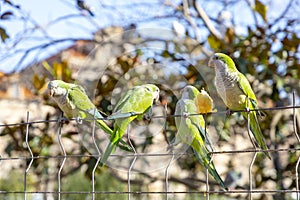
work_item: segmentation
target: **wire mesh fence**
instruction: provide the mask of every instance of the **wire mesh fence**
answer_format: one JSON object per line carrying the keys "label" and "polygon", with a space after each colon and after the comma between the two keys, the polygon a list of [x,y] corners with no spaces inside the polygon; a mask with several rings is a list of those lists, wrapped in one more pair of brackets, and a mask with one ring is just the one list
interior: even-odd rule
{"label": "wire mesh fence", "polygon": [[[130,128],[128,129],[127,136],[128,142],[135,152],[122,154],[114,153],[111,157],[125,157],[130,159],[129,167],[124,172],[127,188],[125,191],[115,190],[97,190],[97,175],[96,171],[99,167],[99,163],[101,154],[95,134],[95,119],[85,119],[93,122],[91,136],[92,142],[96,150],[96,154],[71,154],[66,151],[67,144],[62,140],[62,130],[63,124],[67,121],[76,121],[76,123],[82,123],[81,119],[66,119],[62,116],[57,119],[34,121],[30,121],[30,113],[27,111],[26,121],[21,123],[7,124],[0,124],[0,127],[13,127],[26,126],[24,137],[20,138],[23,142],[23,154],[19,156],[0,156],[0,167],[6,163],[11,162],[21,162],[25,163],[22,170],[23,177],[18,180],[22,180],[22,188],[16,189],[9,189],[0,191],[0,196],[7,200],[9,195],[17,197],[11,199],[68,199],[69,195],[84,195],[89,199],[103,199],[109,196],[114,198],[123,199],[143,199],[149,197],[149,199],[184,199],[188,196],[195,197],[201,197],[204,199],[216,199],[216,195],[230,200],[231,195],[243,195],[244,198],[251,199],[255,199],[254,194],[261,194],[269,195],[278,194],[289,194],[290,198],[300,200],[299,181],[299,174],[298,174],[300,159],[299,155],[295,165],[290,167],[296,173],[290,173],[290,181],[295,182],[296,188],[280,189],[275,185],[274,189],[255,189],[254,183],[257,177],[253,177],[253,172],[258,153],[263,151],[259,149],[229,150],[216,151],[210,152],[212,156],[220,158],[224,155],[233,155],[231,159],[235,160],[234,155],[253,153],[252,162],[247,166],[249,177],[249,187],[241,189],[220,190],[214,190],[210,188],[211,184],[209,180],[209,173],[206,171],[205,190],[183,190],[170,188],[171,177],[170,176],[170,170],[173,166],[175,160],[183,155],[190,156],[195,156],[191,152],[174,152],[170,151],[165,153],[141,153],[137,151],[131,141],[130,132]],[[136,171],[132,169],[136,163],[136,160],[144,157],[163,157],[163,159],[168,159],[162,171],[161,178],[163,185],[160,191],[142,190],[132,190],[133,186],[134,178]],[[62,174],[66,166],[67,159],[86,159],[94,158],[95,160],[91,169],[88,190],[82,190],[64,191],[64,184]],[[29,128],[37,124],[45,124],[47,123],[53,123],[58,125],[56,135],[57,143],[60,153],[56,155],[37,155],[32,151],[30,138],[31,132]],[[36,168],[32,166],[38,161],[45,162],[52,160],[58,162],[58,166],[52,166],[52,170],[56,176],[52,177],[52,181],[57,185],[51,189],[43,188],[36,190],[28,187],[31,177],[31,171]],[[295,102],[295,96],[293,93],[293,101],[291,106],[267,108],[262,109],[233,111],[234,112],[269,111],[273,111],[292,110],[292,124],[295,141],[300,142],[299,136],[297,130],[297,111],[300,107]],[[300,150],[300,146],[295,146],[284,148],[269,148],[270,153],[275,152],[279,153],[282,152],[298,154]],[[161,116],[155,116],[151,117],[164,119],[169,118],[182,117],[179,115],[168,115],[165,113]],[[218,111],[210,114],[213,115],[223,114],[227,111]],[[41,173],[39,179],[49,175]],[[250,131],[249,121],[246,131]],[[80,182],[80,176],[75,180]],[[74,166],[75,169],[80,166]],[[67,183],[72,185],[73,183]]]}

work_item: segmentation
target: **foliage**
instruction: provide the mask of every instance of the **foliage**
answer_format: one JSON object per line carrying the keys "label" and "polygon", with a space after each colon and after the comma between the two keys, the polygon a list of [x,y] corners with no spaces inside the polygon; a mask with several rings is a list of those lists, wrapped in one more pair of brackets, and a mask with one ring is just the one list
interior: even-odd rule
{"label": "foliage", "polygon": [[[89,86],[95,85],[94,102],[99,109],[107,115],[111,114],[114,104],[118,97],[115,91],[124,91],[128,88],[149,81],[156,81],[161,90],[160,106],[168,105],[167,114],[173,115],[180,90],[185,84],[191,84],[199,88],[206,88],[214,99],[217,111],[226,111],[224,105],[217,96],[212,83],[214,73],[206,66],[211,52],[224,52],[234,58],[239,70],[247,76],[258,98],[260,107],[267,108],[292,105],[291,95],[294,90],[296,95],[300,94],[300,73],[299,50],[300,39],[296,27],[299,20],[288,15],[289,11],[294,4],[292,0],[287,4],[287,8],[274,19],[269,18],[270,10],[264,1],[255,0],[252,5],[250,0],[243,8],[251,11],[253,24],[245,26],[243,33],[238,33],[238,26],[233,20],[217,19],[208,12],[203,14],[200,1],[193,0],[179,3],[165,2],[164,7],[173,10],[171,16],[184,25],[186,30],[184,35],[179,35],[174,31],[166,31],[170,38],[151,32],[144,34],[137,29],[131,34],[124,28],[121,34],[122,41],[111,32],[101,32],[101,37],[109,36],[102,40],[93,39],[86,41],[86,46],[96,48],[95,52],[91,54],[85,53],[86,59],[103,60],[108,59],[101,56],[105,51],[109,61],[99,66],[105,69],[98,81],[82,77],[74,78],[71,61],[61,59],[54,62],[42,61],[41,66],[49,75],[33,74],[32,83],[37,92],[43,90],[49,79],[62,79],[68,82],[77,81],[82,84],[89,90]],[[294,189],[296,185],[295,180],[291,178],[295,173],[295,166],[299,156],[299,152],[272,152],[272,158],[271,162],[259,154],[256,160],[253,175],[256,188],[270,189],[275,184],[276,188],[281,190]],[[217,138],[215,146],[222,150],[240,150],[252,148],[246,129],[246,123],[237,114],[230,117],[221,114],[217,115],[212,114],[207,116],[210,134]],[[292,123],[292,110],[265,111],[266,115],[260,119],[261,126],[270,149],[291,148],[299,148],[294,135],[295,130],[300,132],[298,122],[296,128]],[[63,184],[63,190],[70,191],[90,190],[91,176],[91,170],[95,163],[95,159],[90,157],[72,159],[73,164],[66,167],[63,172],[63,180],[74,184]],[[43,126],[35,125],[30,126],[30,145],[35,155],[46,156],[55,156],[60,152],[55,141],[57,127],[52,123],[47,123]],[[187,189],[200,190],[199,182],[206,180],[204,170],[192,156],[186,155],[176,160],[176,164],[185,176],[173,175],[169,181],[175,184],[184,184]],[[215,156],[223,160],[222,165],[225,169],[223,178],[233,170],[243,172],[243,178],[236,184],[235,189],[247,189],[249,185],[247,175],[248,165],[242,166],[243,162],[251,160],[253,154],[234,155],[225,155],[225,160],[219,155]],[[126,190],[126,181],[119,174],[107,168],[97,170],[96,186],[98,191],[117,191]],[[0,136],[11,137],[5,149],[7,156],[22,155],[24,144],[19,138],[24,138],[25,126],[15,127],[7,127],[2,131]],[[87,149],[79,143],[78,134],[73,122],[64,125],[63,139],[73,144],[66,154],[87,154]],[[33,164],[33,170],[36,175],[43,176],[51,174],[51,167],[59,167],[59,161],[47,161],[38,158]],[[161,176],[142,173],[136,177],[134,186],[137,191],[149,189],[145,186],[151,182],[162,181]],[[165,131],[163,131],[165,144],[169,143],[176,133],[174,118],[168,117]],[[134,141],[137,149],[146,153],[155,145],[155,137],[150,137],[144,141]],[[222,9],[218,14],[229,10],[239,1],[220,1]],[[2,42],[6,42],[9,37],[5,28],[0,27]],[[288,199],[290,195],[283,193],[274,194],[274,199]],[[86,61],[83,72],[93,66],[93,62]],[[46,120],[57,118],[61,114],[57,112],[55,116],[47,116]],[[202,31],[207,33],[201,40],[197,33]],[[50,43],[41,47],[42,50],[57,43]],[[238,200],[246,196],[230,195]],[[264,199],[267,194],[262,194],[255,199]],[[159,17],[149,20],[161,23]],[[241,145],[237,144],[240,138],[245,142]],[[44,103],[52,105],[47,97]],[[45,185],[50,181],[49,179],[42,180]],[[168,15],[160,18],[170,19]],[[111,179],[110,175],[117,177],[117,179]],[[160,48],[148,48],[156,45]],[[2,13],[3,18],[9,14]],[[232,16],[236,20],[240,16]],[[217,187],[212,182],[211,187]],[[75,180],[80,179],[80,184]],[[98,184],[109,182],[109,184]],[[189,148],[188,153],[192,154]]]}
{"label": "foliage", "polygon": [[[5,192],[14,191],[23,191],[24,187],[23,183],[23,172],[20,170],[11,170],[11,171],[8,175],[7,173],[7,177],[5,178],[0,179],[0,189],[1,193],[0,195],[1,199],[13,200],[17,200],[25,198],[23,194],[18,195],[14,194],[8,194],[10,193],[5,194]],[[28,184],[35,182],[33,178],[28,178],[27,181]],[[27,189],[29,190],[33,189],[31,187]]]}

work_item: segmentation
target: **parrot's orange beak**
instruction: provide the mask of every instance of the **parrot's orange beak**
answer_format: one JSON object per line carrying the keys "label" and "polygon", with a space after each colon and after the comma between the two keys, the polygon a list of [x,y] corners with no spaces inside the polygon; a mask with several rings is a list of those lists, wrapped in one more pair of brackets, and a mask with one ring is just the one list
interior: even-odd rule
{"label": "parrot's orange beak", "polygon": [[54,94],[54,90],[53,89],[49,89],[49,94],[52,98]]}

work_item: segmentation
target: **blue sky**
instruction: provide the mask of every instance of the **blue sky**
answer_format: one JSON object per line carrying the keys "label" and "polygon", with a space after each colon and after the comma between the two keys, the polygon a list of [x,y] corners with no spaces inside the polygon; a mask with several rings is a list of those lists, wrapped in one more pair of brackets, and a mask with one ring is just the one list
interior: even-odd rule
{"label": "blue sky", "polygon": [[[20,19],[21,15],[17,11],[5,6],[1,1],[1,13],[7,11],[12,11],[16,14],[16,18],[0,21],[0,26],[6,28],[6,30],[11,37],[5,44],[0,46],[0,71],[7,72],[11,71],[21,55],[12,54],[11,59],[6,59],[3,55],[9,55],[9,49],[13,50],[12,45],[16,38],[20,37],[24,40],[14,48],[22,49],[38,44],[46,43],[50,41],[48,37],[52,39],[69,38],[91,38],[93,32],[101,28],[112,25],[116,25],[125,26],[131,23],[138,23],[138,28],[158,28],[162,27],[167,28],[171,28],[171,24],[170,19],[166,20],[151,20],[140,23],[139,22],[152,17],[166,15],[172,10],[160,5],[166,1],[160,0],[143,1],[133,0],[128,1],[92,0],[87,0],[86,3],[92,6],[96,17],[88,17],[87,13],[79,12],[75,5],[75,0],[53,0],[49,1],[33,0],[19,0],[15,2],[25,11],[22,15],[29,15],[33,21],[25,23]],[[241,1],[234,7],[228,7],[235,17],[234,20],[242,33],[246,26],[253,24],[250,11],[246,6],[246,1]],[[33,52],[18,70],[32,62],[34,58],[41,59],[46,58],[71,44],[72,43],[62,43],[42,52]],[[277,0],[273,0],[269,7],[268,18],[271,20],[284,10],[288,1]],[[222,8],[217,1],[201,0],[200,2],[203,7],[211,16],[216,18],[219,10]],[[26,27],[34,27],[37,23],[41,28],[34,32],[18,34]],[[68,20],[62,20],[56,23],[49,23],[62,16],[69,16]],[[209,33],[203,31],[203,38]],[[300,14],[294,11],[294,15],[300,15]],[[149,5],[150,1],[152,6],[145,6],[145,4]],[[171,2],[176,4],[176,0]],[[270,1],[264,1],[265,3]]]}
{"label": "blue sky", "polygon": [[[132,12],[125,15],[124,7],[136,1],[131,1],[127,4],[115,2],[114,5],[106,1],[104,5],[99,4],[99,1],[86,1],[93,9],[96,17],[89,17],[87,13],[78,11],[76,7],[75,0],[53,0],[49,1],[31,0],[19,0],[16,4],[20,5],[25,12],[23,15],[29,15],[35,22],[24,23],[20,18],[18,11],[14,10],[2,3],[2,13],[6,11],[11,11],[16,14],[16,17],[9,20],[2,20],[0,26],[5,27],[7,32],[12,38],[6,41],[6,46],[0,47],[0,71],[6,72],[10,72],[21,55],[13,55],[13,59],[1,59],[1,55],[4,55],[8,53],[7,49],[11,49],[15,38],[20,37],[20,33],[25,27],[29,28],[35,26],[34,23],[37,23],[42,28],[37,31],[35,31],[31,34],[22,34],[29,38],[23,40],[16,48],[27,48],[34,45],[49,42],[47,35],[53,39],[70,38],[91,38],[93,32],[107,26],[114,25],[128,25],[132,22],[139,21],[140,15],[138,12],[135,16]],[[40,58],[45,58],[63,48],[71,44],[72,43],[63,43],[47,50],[47,52],[38,52]],[[20,69],[30,63],[35,56],[34,52],[29,58]],[[152,8],[147,9],[150,11],[134,8],[145,13],[145,18],[151,12],[153,12]],[[64,16],[69,16],[67,20],[62,20],[55,23],[49,23]],[[152,1],[157,5],[157,1]]]}

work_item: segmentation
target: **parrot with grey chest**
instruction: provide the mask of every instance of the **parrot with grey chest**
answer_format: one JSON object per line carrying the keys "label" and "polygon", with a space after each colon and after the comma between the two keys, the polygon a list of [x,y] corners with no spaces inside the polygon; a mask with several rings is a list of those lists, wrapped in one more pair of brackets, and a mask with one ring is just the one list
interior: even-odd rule
{"label": "parrot with grey chest", "polygon": [[248,81],[244,75],[237,69],[234,62],[230,57],[225,54],[221,53],[215,53],[210,59],[208,65],[215,69],[215,85],[218,93],[227,107],[232,110],[250,110],[249,112],[242,112],[243,117],[247,120],[249,119],[250,129],[253,136],[258,146],[262,149],[264,153],[267,157],[271,158],[264,137],[260,128],[258,119],[257,114],[261,114],[258,111],[250,111],[258,108],[258,104],[257,99]]}
{"label": "parrot with grey chest", "polygon": [[[109,126],[103,121],[104,117],[98,111],[85,92],[85,90],[79,85],[74,84],[65,82],[61,80],[53,80],[48,83],[48,88],[49,94],[54,100],[67,118],[72,118],[91,119],[94,117],[97,119],[95,124],[107,133],[111,135],[113,132]],[[125,141],[121,141],[119,147],[124,150],[132,152],[133,151],[129,144],[128,145]]]}

